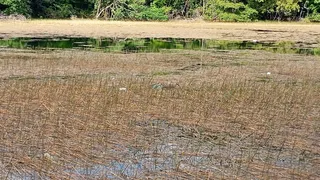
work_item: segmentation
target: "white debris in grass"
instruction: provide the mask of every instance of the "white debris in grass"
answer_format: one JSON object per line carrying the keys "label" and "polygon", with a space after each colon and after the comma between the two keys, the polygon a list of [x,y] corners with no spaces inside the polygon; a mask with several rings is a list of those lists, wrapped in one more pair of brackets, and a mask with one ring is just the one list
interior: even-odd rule
{"label": "white debris in grass", "polygon": [[127,88],[121,87],[123,88],[119,88],[119,91],[127,91]]}

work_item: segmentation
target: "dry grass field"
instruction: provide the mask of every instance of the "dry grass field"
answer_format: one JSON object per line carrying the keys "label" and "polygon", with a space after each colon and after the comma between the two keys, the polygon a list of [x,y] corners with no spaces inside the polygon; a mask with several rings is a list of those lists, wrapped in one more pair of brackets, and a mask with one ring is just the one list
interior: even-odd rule
{"label": "dry grass field", "polygon": [[212,23],[200,21],[182,21],[160,22],[125,22],[109,21],[83,20],[39,20],[17,21],[0,21],[0,37],[41,37],[64,36],[98,37],[118,37],[122,38],[133,37],[159,37],[188,38],[201,38],[233,40],[248,40],[271,41],[290,41],[316,44],[320,45],[320,24],[304,23],[279,23],[275,22],[271,23],[260,22],[254,23]]}
{"label": "dry grass field", "polygon": [[121,54],[86,51],[43,51],[0,49],[0,179],[197,179],[320,179],[320,64],[319,57],[288,54],[278,54],[262,51],[175,51],[156,53]]}

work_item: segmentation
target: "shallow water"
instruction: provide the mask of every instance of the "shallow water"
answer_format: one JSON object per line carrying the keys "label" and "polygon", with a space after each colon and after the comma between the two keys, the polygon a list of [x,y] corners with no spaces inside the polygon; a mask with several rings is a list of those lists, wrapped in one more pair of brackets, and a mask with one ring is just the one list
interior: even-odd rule
{"label": "shallow water", "polygon": [[[119,144],[117,149],[110,148],[106,148],[102,151],[108,155],[115,155],[119,158],[101,164],[90,162],[86,164],[80,164],[64,170],[65,174],[72,179],[144,179],[148,178],[177,179],[193,179],[194,175],[181,173],[183,172],[202,172],[211,174],[216,178],[225,177],[223,178],[232,179],[236,176],[246,179],[259,179],[259,174],[268,172],[270,177],[285,178],[276,172],[278,168],[289,169],[293,169],[297,172],[314,174],[316,177],[317,169],[312,162],[314,159],[319,158],[319,154],[301,154],[298,149],[275,147],[269,146],[262,142],[256,142],[254,137],[241,138],[230,135],[226,133],[213,133],[209,135],[205,133],[205,129],[194,127],[183,127],[170,124],[163,120],[154,119],[143,122],[136,122],[135,126],[143,129],[143,134],[136,139],[142,142],[148,142],[148,147],[142,148]],[[51,179],[31,168],[18,172],[3,172],[8,175],[8,179],[21,179],[25,180],[38,179]],[[262,163],[269,165],[262,169],[252,169],[251,163],[256,164]],[[201,176],[201,173],[197,178],[203,178],[208,176]],[[59,157],[54,162],[59,164]],[[248,172],[257,172],[257,174],[252,174]],[[73,162],[79,161],[74,158]],[[65,163],[66,167],[70,167]]]}
{"label": "shallow water", "polygon": [[[286,168],[299,167],[301,172],[312,172],[316,171],[309,159],[303,156],[298,152],[292,149],[278,149],[265,146],[253,145],[250,138],[246,139],[241,139],[222,133],[209,136],[205,134],[201,134],[201,129],[195,130],[170,124],[162,120],[152,120],[151,122],[143,123],[139,122],[136,126],[144,127],[145,138],[140,137],[140,141],[151,141],[150,146],[146,149],[141,149],[133,147],[122,147],[123,151],[117,152],[121,160],[115,160],[104,165],[98,164],[86,167],[80,167],[71,172],[77,177],[104,178],[109,178],[113,179],[119,177],[131,179],[152,178],[158,177],[167,178],[172,178],[175,176],[169,176],[170,172],[189,172],[187,171],[212,173],[218,177],[227,177],[231,178],[236,174],[240,177],[252,179],[258,179],[258,177],[247,172],[250,168],[246,162],[249,158],[254,162],[258,162],[262,160],[267,163],[276,168]],[[278,177],[282,177],[277,175],[270,169],[270,175],[273,174]],[[149,134],[157,134],[153,137]],[[184,177],[193,178],[187,175]],[[306,158],[305,160],[301,160],[301,158]]]}
{"label": "shallow water", "polygon": [[193,39],[171,38],[128,38],[124,39],[114,38],[106,38],[68,37],[46,38],[27,38],[19,37],[21,38],[4,39],[0,39],[0,47],[8,48],[31,49],[44,49],[48,50],[61,49],[72,49],[97,50],[107,52],[159,52],[163,50],[175,49],[194,50],[239,50],[237,49],[246,50],[264,50],[279,53],[306,54],[307,55],[320,55],[320,48],[313,45],[303,44],[303,45],[285,41],[277,42],[242,41],[215,40],[211,39]]}

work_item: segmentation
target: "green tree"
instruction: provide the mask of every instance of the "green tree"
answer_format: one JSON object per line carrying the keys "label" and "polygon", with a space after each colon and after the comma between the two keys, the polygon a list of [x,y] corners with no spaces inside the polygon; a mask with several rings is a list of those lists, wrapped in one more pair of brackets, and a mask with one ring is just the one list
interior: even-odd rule
{"label": "green tree", "polygon": [[299,19],[308,16],[311,21],[320,21],[320,0],[0,0],[0,3],[9,6],[3,13],[10,14],[16,13],[37,18],[69,18],[73,15],[86,18],[90,17],[116,19],[149,20],[166,20],[170,18],[181,17],[186,17],[186,18],[203,16],[207,19],[211,20],[228,21],[252,21],[257,19],[266,20],[271,20],[280,19],[278,20]]}
{"label": "green tree", "polygon": [[0,0],[0,3],[3,4],[10,6],[4,12],[4,13],[9,14],[22,14],[28,17],[30,17],[30,16],[32,12],[30,6],[30,1],[28,0]]}
{"label": "green tree", "polygon": [[[303,7],[307,10],[307,15],[310,20],[311,21],[316,22],[320,22],[320,0],[310,0],[305,3],[307,7]],[[310,10],[310,14],[309,12]]]}
{"label": "green tree", "polygon": [[171,12],[170,13],[172,17],[180,16],[187,17],[192,17],[202,13],[202,8],[203,0],[154,0],[150,1],[150,0],[148,2],[159,8],[166,7],[170,8]]}
{"label": "green tree", "polygon": [[32,17],[41,18],[68,18],[72,15],[76,15],[82,17],[88,17],[92,16],[92,13],[94,8],[94,4],[93,0],[54,0],[56,1],[48,0],[31,0],[32,16]]}
{"label": "green tree", "polygon": [[133,4],[129,6],[134,10],[134,11],[130,13],[129,18],[133,20],[148,20],[167,21],[168,19],[168,15],[167,15],[170,8],[164,6],[164,7],[159,8],[152,4],[150,5],[152,6],[147,6],[139,4]]}
{"label": "green tree", "polygon": [[259,19],[268,19],[272,20],[279,19],[277,20],[288,19],[298,19],[300,18],[299,13],[301,10],[301,6],[303,6],[303,4],[302,0],[249,0],[248,2],[249,6],[255,9],[259,12]]}
{"label": "green tree", "polygon": [[131,10],[129,6],[130,2],[130,0],[96,0],[95,3],[96,18],[104,17],[107,18],[114,18],[118,16],[125,17],[127,17],[129,13]]}
{"label": "green tree", "polygon": [[206,19],[212,20],[227,21],[241,21],[239,22],[246,21],[251,21],[256,19],[257,17],[258,12],[254,9],[250,7],[242,2],[233,1],[229,0],[208,0],[207,4],[206,2],[205,15]]}
{"label": "green tree", "polygon": [[307,8],[306,6],[307,9],[308,7],[311,12],[312,13],[320,13],[320,0],[308,0],[306,4]]}
{"label": "green tree", "polygon": [[277,0],[276,4],[277,6],[276,10],[277,10],[279,20],[285,17],[294,17],[299,12],[300,8],[299,4],[299,0]]}
{"label": "green tree", "polygon": [[276,14],[276,4],[277,0],[248,0],[248,6],[254,9],[258,12],[258,19],[266,20],[267,19],[271,19],[275,18]]}

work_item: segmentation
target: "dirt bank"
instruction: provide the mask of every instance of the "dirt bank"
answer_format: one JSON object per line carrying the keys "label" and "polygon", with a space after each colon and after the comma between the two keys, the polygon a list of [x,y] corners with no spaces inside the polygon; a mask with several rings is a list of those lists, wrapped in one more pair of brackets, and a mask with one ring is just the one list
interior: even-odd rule
{"label": "dirt bank", "polygon": [[215,39],[238,40],[280,41],[283,40],[315,44],[320,45],[320,24],[288,23],[267,23],[263,22],[255,23],[216,23],[185,21],[163,22],[127,22],[107,21],[85,20],[30,20],[28,21],[0,21],[0,37],[4,38],[25,36],[32,37],[65,36],[105,37],[164,37],[187,38],[208,38]]}

